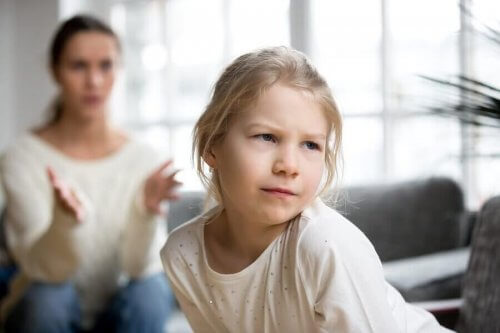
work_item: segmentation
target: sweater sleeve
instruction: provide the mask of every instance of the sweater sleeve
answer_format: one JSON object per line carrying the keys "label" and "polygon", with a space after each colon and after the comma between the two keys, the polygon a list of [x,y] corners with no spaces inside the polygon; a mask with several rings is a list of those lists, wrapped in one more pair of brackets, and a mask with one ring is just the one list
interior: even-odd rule
{"label": "sweater sleeve", "polygon": [[381,263],[373,247],[366,237],[356,228],[347,221],[342,219],[330,221],[330,226],[323,224],[311,226],[301,243],[299,255],[299,271],[304,284],[311,286],[310,297],[313,304],[319,331],[324,332],[342,331],[353,332],[450,332],[445,328],[440,326],[432,315],[405,302],[399,293],[385,281]]}
{"label": "sweater sleeve", "polygon": [[161,251],[161,258],[165,272],[170,282],[173,291],[182,311],[185,315],[190,325],[194,332],[208,332],[216,331],[215,327],[210,327],[210,323],[205,320],[204,316],[200,310],[189,295],[189,292],[186,288],[186,283],[189,283],[187,288],[196,289],[196,284],[187,282],[186,275],[188,270],[185,263],[180,258],[184,256],[178,252],[178,246],[176,246],[179,242],[177,235],[174,234],[170,237]]}
{"label": "sweater sleeve", "polygon": [[309,302],[313,304],[318,331],[323,332],[386,332],[390,333],[399,332],[398,328],[388,309],[388,305],[385,299],[385,286],[382,282],[376,263],[362,254],[365,249],[361,248],[356,249],[356,257],[346,262],[345,255],[328,233],[324,231],[316,234],[323,239],[316,241],[321,246],[315,246],[308,240],[304,239],[299,250],[298,266],[303,285],[310,286]]}
{"label": "sweater sleeve", "polygon": [[[26,275],[33,279],[50,282],[58,282],[66,280],[72,276],[79,264],[77,230],[81,226],[73,217],[68,214],[55,202],[53,192],[46,173],[46,166],[40,166],[28,152],[9,151],[1,160],[0,167],[5,190],[7,214],[5,229],[9,250]],[[75,189],[80,200],[84,206],[85,216],[81,225],[85,225],[92,216],[92,207],[81,192]]]}
{"label": "sweater sleeve", "polygon": [[121,246],[121,254],[122,266],[125,272],[132,278],[138,278],[162,271],[161,261],[159,254],[161,247],[165,242],[167,233],[166,222],[166,218],[160,215],[149,212],[145,207],[143,194],[145,181],[152,171],[160,164],[159,155],[148,147],[143,147],[142,154],[146,154],[141,159],[141,165],[137,166],[138,170],[134,186],[134,195],[131,201],[125,229]]}

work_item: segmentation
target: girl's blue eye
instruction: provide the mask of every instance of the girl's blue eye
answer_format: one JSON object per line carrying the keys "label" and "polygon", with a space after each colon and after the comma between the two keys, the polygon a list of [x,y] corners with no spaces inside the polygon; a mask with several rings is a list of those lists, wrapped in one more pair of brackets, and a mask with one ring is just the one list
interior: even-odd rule
{"label": "girl's blue eye", "polygon": [[319,150],[319,145],[316,143],[310,141],[306,141],[308,142],[305,142],[305,145],[307,149],[314,150]]}
{"label": "girl's blue eye", "polygon": [[260,139],[267,142],[275,142],[277,141],[275,136],[271,134],[265,133],[263,134],[259,134],[254,136],[255,138]]}
{"label": "girl's blue eye", "polygon": [[271,141],[273,140],[273,136],[270,134],[261,134],[262,139],[265,141]]}

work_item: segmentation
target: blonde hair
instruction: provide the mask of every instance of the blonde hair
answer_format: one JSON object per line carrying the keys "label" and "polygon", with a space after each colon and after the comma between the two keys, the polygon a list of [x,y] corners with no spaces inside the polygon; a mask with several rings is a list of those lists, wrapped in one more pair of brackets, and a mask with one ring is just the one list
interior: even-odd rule
{"label": "blonde hair", "polygon": [[338,176],[341,151],[342,125],[341,117],[328,85],[304,54],[290,48],[282,46],[262,49],[242,55],[235,60],[226,68],[216,83],[213,92],[211,100],[195,125],[193,135],[193,158],[198,173],[202,182],[206,188],[209,196],[222,204],[222,194],[217,173],[209,170],[204,158],[215,145],[223,141],[233,118],[239,113],[253,106],[265,91],[278,82],[294,88],[309,92],[322,107],[328,122],[327,146],[325,150],[326,179],[320,194],[324,193]]}

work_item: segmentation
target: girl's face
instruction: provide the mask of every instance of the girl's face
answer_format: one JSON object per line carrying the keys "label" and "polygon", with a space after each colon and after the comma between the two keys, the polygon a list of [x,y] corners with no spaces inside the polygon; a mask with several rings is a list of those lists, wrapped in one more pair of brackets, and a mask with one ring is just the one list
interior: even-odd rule
{"label": "girl's face", "polygon": [[63,48],[59,63],[53,70],[56,81],[60,88],[64,112],[70,112],[72,116],[81,119],[86,119],[103,116],[115,79],[116,68],[119,56],[116,40],[112,36],[99,32],[81,32],[74,35]]}
{"label": "girl's face", "polygon": [[224,140],[213,149],[205,158],[208,164],[218,172],[225,210],[234,212],[239,216],[259,224],[272,225],[283,223],[298,215],[315,197],[324,170],[326,141],[328,128],[327,120],[320,106],[310,94],[278,83],[269,88],[260,98],[255,106],[243,112],[234,119]]}

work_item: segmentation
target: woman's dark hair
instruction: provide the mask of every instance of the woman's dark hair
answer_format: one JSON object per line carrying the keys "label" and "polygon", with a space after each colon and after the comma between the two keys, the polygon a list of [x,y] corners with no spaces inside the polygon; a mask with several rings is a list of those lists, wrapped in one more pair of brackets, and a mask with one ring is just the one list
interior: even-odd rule
{"label": "woman's dark hair", "polygon": [[59,62],[64,48],[69,40],[76,34],[82,32],[100,32],[113,37],[116,41],[118,49],[120,49],[119,39],[112,29],[107,24],[92,16],[86,15],[76,15],[62,23],[54,36],[50,49],[50,65],[53,69]]}
{"label": "woman's dark hair", "polygon": [[[115,39],[118,50],[121,50],[119,39],[113,30],[107,24],[95,17],[88,15],[76,15],[63,22],[56,31],[49,50],[49,63],[51,70],[54,70],[60,62],[62,54],[66,45],[71,38],[78,33],[85,32],[99,32],[110,36]],[[61,116],[62,110],[59,99],[58,97],[54,102],[52,113],[49,123],[53,123],[59,120]]]}

